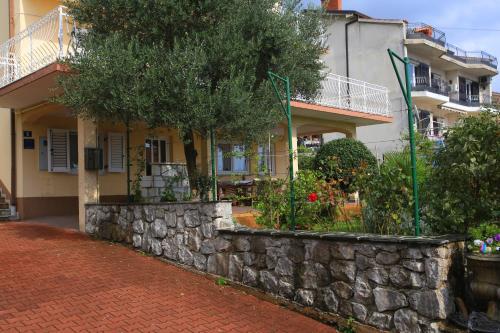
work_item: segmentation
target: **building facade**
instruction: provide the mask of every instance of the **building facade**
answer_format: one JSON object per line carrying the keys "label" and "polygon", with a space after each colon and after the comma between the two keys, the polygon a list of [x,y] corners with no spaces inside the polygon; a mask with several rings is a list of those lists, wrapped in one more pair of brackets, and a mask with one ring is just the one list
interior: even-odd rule
{"label": "building facade", "polygon": [[[356,136],[366,144],[380,159],[385,152],[399,149],[402,144],[401,137],[408,133],[408,123],[406,105],[387,52],[389,48],[398,54],[409,58],[411,62],[412,97],[415,107],[415,122],[418,132],[434,140],[440,140],[446,128],[450,127],[463,115],[477,114],[483,104],[490,104],[492,100],[491,78],[497,74],[497,58],[483,51],[477,52],[469,52],[449,43],[445,34],[431,26],[421,23],[409,23],[402,19],[390,20],[372,18],[356,11],[342,10],[341,1],[332,1],[326,5],[327,43],[329,50],[323,59],[330,72],[385,86],[389,89],[390,111],[393,118],[392,123],[360,128]],[[400,73],[404,73],[403,64],[397,64]]]}
{"label": "building facade", "polygon": [[[72,38],[76,25],[58,0],[3,0],[0,14],[4,16],[0,21],[0,108],[0,146],[3,157],[0,161],[0,181],[1,195],[11,208],[0,207],[6,217],[15,208],[19,217],[24,219],[42,216],[79,214],[81,228],[84,222],[83,208],[86,203],[123,201],[127,199],[126,154],[127,138],[125,126],[113,123],[94,122],[75,117],[72,111],[63,106],[52,103],[50,99],[58,93],[56,78],[68,71],[59,61],[72,53]],[[326,77],[321,93],[314,101],[296,97],[292,103],[293,124],[292,128],[293,150],[297,149],[297,137],[318,135],[330,132],[339,132],[349,137],[356,137],[360,127],[392,122],[388,105],[388,91],[386,87],[331,74]],[[129,137],[131,168],[131,175],[142,174],[138,186],[145,200],[160,200],[165,189],[172,186],[178,199],[183,199],[186,183],[178,178],[186,172],[183,145],[176,130],[171,128],[148,128],[144,123],[135,123]],[[286,124],[282,122],[269,136],[267,144],[246,147],[237,142],[217,142],[216,170],[219,180],[250,182],[261,176],[264,169],[275,177],[286,177],[289,168]],[[195,140],[198,168],[202,174],[210,174],[210,141],[198,134]],[[258,157],[253,160],[240,152],[251,151]],[[295,157],[294,162],[296,171],[299,163]]]}

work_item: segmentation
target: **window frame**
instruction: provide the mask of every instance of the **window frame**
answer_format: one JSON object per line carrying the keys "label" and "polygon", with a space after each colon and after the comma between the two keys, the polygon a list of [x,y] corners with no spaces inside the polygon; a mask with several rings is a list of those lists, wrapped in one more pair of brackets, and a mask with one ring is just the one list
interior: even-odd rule
{"label": "window frame", "polygon": [[[146,137],[144,140],[144,145],[145,153],[144,151],[145,166],[144,175],[147,177],[151,177],[153,173],[152,168],[153,165],[166,165],[172,162],[171,156],[172,152],[172,147],[170,138],[166,137]],[[157,142],[158,152],[158,161],[155,161],[155,155],[153,150],[154,142]],[[146,150],[150,149],[150,161],[148,161]],[[162,142],[166,143],[164,145],[165,150],[166,151],[162,152]],[[151,167],[149,174],[148,173],[148,162]],[[150,147],[147,146],[149,140]]]}
{"label": "window frame", "polygon": [[[230,157],[231,165],[231,170],[224,170],[220,168],[220,162],[219,164],[220,156],[220,145],[229,145],[231,148],[231,153],[234,154],[235,152],[235,147],[243,147],[243,152],[247,151],[246,150],[246,145],[238,143],[218,142],[217,145],[217,153],[216,166],[217,174],[224,175],[229,175],[233,174],[242,175],[246,175],[250,174],[250,160],[248,156],[238,157],[232,156]],[[245,170],[239,171],[234,171],[235,163],[235,159],[240,159],[245,158]],[[224,156],[221,157],[224,159]]]}

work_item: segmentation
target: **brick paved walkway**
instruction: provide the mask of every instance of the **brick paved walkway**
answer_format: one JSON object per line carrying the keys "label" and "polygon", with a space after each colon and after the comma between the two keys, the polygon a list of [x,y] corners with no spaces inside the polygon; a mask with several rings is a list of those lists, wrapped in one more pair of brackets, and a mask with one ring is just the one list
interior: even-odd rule
{"label": "brick paved walkway", "polygon": [[334,332],[334,329],[301,315],[243,293],[230,287],[219,287],[211,280],[133,251],[122,246],[89,239],[85,235],[48,226],[23,223],[0,224],[0,332],[34,331],[43,332],[210,332]]}

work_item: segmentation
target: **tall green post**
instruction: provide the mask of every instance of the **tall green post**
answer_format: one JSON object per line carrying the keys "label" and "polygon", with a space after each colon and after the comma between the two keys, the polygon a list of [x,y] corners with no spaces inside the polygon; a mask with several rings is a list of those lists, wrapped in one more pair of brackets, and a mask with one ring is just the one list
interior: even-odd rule
{"label": "tall green post", "polygon": [[[420,236],[420,224],[419,205],[418,184],[417,180],[416,159],[415,134],[414,133],[413,106],[411,92],[412,88],[411,83],[411,79],[412,75],[411,70],[410,61],[408,57],[403,58],[399,56],[394,52],[388,48],[388,52],[402,92],[406,102],[408,111],[408,119],[410,142],[410,148],[411,164],[413,192],[414,206],[415,234],[416,236]],[[405,68],[405,84],[404,86],[395,62],[394,57],[404,64]]]}
{"label": "tall green post", "polygon": [[212,178],[211,176],[212,186],[212,199],[213,201],[217,201],[217,184],[216,173],[215,152],[215,134],[212,128],[210,131],[210,138],[211,158],[211,170]]}
{"label": "tall green post", "polygon": [[[290,82],[288,77],[283,78],[269,71],[268,76],[271,82],[277,97],[282,107],[284,113],[287,119],[288,135],[289,157],[289,168],[290,190],[290,212],[291,230],[295,231],[296,220],[295,219],[295,201],[294,178],[294,169],[293,165],[294,161],[294,157],[292,131],[291,97],[290,88]],[[286,94],[284,99],[276,86],[275,79],[282,81],[285,85]],[[286,105],[283,104],[283,99],[287,100],[286,101]]]}

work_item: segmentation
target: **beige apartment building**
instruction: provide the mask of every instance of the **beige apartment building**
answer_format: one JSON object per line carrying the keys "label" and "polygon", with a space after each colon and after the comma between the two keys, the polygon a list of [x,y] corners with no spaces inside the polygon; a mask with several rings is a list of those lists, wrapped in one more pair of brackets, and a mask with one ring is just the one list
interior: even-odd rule
{"label": "beige apartment building", "polygon": [[[0,186],[3,203],[0,209],[2,218],[18,217],[23,219],[59,215],[79,215],[81,228],[84,220],[83,208],[86,203],[122,201],[127,200],[126,161],[126,132],[123,126],[110,123],[98,123],[76,118],[69,109],[51,102],[51,97],[58,93],[56,79],[60,75],[65,75],[67,69],[58,62],[72,53],[72,35],[77,26],[58,0],[0,0],[0,94],[0,135]],[[296,149],[297,137],[339,131],[349,137],[356,137],[358,128],[376,124],[390,123],[393,117],[389,112],[388,91],[385,87],[332,74],[326,77],[321,94],[314,101],[297,99],[293,101],[293,149]],[[159,201],[163,187],[167,186],[169,177],[175,177],[185,169],[183,146],[175,129],[167,128],[147,128],[144,124],[136,123],[130,135],[131,175],[137,174],[138,157],[144,164],[140,186],[144,200]],[[260,176],[260,170],[266,168],[274,177],[286,177],[289,165],[286,127],[284,122],[272,132],[267,145],[251,147],[260,158],[255,160],[237,154],[232,156],[227,152],[239,152],[250,149],[236,142],[217,142],[216,171],[220,179],[251,180]],[[202,173],[210,174],[210,143],[205,137],[197,136],[194,141],[198,152],[198,167]],[[175,188],[180,196],[187,183],[176,181]],[[92,156],[99,161],[92,164]]]}

